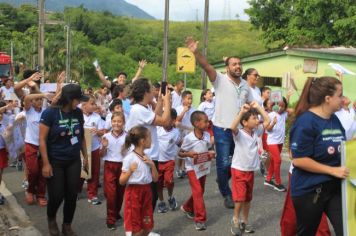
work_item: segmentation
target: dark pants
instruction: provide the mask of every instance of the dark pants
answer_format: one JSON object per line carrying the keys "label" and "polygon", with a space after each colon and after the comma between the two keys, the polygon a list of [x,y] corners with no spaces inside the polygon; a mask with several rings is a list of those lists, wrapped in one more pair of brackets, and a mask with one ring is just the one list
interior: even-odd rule
{"label": "dark pants", "polygon": [[63,216],[63,223],[71,224],[74,214],[76,208],[77,196],[77,191],[80,178],[81,168],[81,161],[79,157],[75,160],[64,161],[58,160],[50,160],[51,166],[52,166],[53,176],[47,179],[48,198],[47,213],[48,218],[55,218],[58,209],[64,199]]}
{"label": "dark pants", "polygon": [[[153,212],[155,209],[158,198],[158,182],[153,182],[153,180],[151,184],[152,196],[152,202]],[[154,161],[157,171],[158,169],[158,161],[154,160],[153,163]]]}
{"label": "dark pants", "polygon": [[217,177],[218,185],[220,192],[224,197],[232,195],[231,190],[229,186],[229,181],[231,177],[231,161],[234,151],[234,147],[235,147],[234,143],[231,129],[226,129],[215,126],[213,126],[214,137],[216,150],[216,161]]}
{"label": "dark pants", "polygon": [[317,188],[321,186],[321,191],[318,199],[316,203],[314,201],[316,195],[316,191],[303,195],[304,196],[293,197],[293,202],[296,213],[297,221],[297,236],[304,236],[315,235],[318,229],[322,217],[323,211],[327,215],[334,229],[337,236],[342,236],[343,234],[342,212],[341,193],[341,185],[340,180],[333,180],[324,183],[316,187]]}

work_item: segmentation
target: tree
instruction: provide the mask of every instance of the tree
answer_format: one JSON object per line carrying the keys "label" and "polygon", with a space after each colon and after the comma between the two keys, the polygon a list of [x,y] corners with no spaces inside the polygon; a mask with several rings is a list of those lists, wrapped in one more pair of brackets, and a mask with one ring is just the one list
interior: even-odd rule
{"label": "tree", "polygon": [[321,45],[325,46],[338,45],[355,45],[356,35],[355,31],[356,19],[355,15],[356,11],[353,1],[347,1],[331,0],[327,1],[321,0],[249,0],[251,7],[245,11],[250,17],[250,22],[257,28],[263,30],[262,38],[264,39],[266,46],[270,47],[281,46],[286,44],[291,45]]}

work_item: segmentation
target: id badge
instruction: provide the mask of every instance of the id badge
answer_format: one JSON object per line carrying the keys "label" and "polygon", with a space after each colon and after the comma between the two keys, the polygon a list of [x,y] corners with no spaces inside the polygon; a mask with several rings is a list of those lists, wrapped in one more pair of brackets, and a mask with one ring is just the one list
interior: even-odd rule
{"label": "id badge", "polygon": [[78,139],[77,136],[75,136],[71,138],[70,141],[72,145],[74,145],[78,143]]}

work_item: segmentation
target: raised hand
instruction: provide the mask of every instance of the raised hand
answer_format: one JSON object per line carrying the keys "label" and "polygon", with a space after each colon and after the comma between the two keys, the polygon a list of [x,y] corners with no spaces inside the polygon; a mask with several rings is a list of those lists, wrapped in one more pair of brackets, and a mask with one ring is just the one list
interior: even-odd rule
{"label": "raised hand", "polygon": [[244,104],[241,108],[241,112],[244,113],[248,112],[250,109],[251,108],[250,105],[246,104]]}
{"label": "raised hand", "polygon": [[147,62],[145,59],[140,61],[139,62],[139,67],[142,69],[146,66]]}
{"label": "raised hand", "polygon": [[62,71],[57,77],[57,84],[61,84],[64,83],[66,77],[65,76],[65,71]]}
{"label": "raised hand", "polygon": [[199,41],[196,41],[192,38],[194,37],[187,37],[185,43],[186,43],[186,47],[193,53],[196,53],[198,49],[198,45]]}

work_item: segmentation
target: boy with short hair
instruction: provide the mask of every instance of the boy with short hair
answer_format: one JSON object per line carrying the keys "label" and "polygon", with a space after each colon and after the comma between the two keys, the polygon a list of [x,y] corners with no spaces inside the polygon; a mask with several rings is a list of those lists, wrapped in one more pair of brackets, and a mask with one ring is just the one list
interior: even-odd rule
{"label": "boy with short hair", "polygon": [[[258,138],[263,132],[264,128],[268,126],[270,121],[267,113],[254,101],[249,105],[247,104],[243,105],[239,113],[232,123],[231,130],[232,130],[235,144],[235,148],[231,166],[232,184],[232,196],[234,203],[235,201],[234,215],[231,222],[231,231],[232,235],[241,236],[244,232],[249,233],[253,233],[254,231],[250,225],[248,225],[248,217],[253,190],[254,178],[254,171],[259,169]],[[258,114],[261,114],[263,118],[263,124],[261,124],[258,118]],[[241,221],[240,214],[242,211],[242,219]],[[237,128],[240,124],[243,128]]]}

